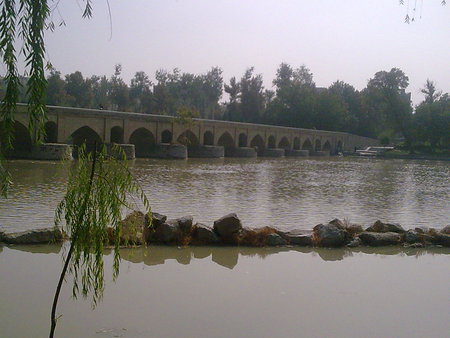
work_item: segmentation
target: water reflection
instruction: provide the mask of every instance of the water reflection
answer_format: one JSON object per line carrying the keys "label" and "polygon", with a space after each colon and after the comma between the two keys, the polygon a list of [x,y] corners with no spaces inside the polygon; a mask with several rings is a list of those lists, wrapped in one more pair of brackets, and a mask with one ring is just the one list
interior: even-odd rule
{"label": "water reflection", "polygon": [[134,263],[143,263],[149,266],[164,264],[168,260],[174,260],[180,264],[185,265],[190,264],[192,260],[199,259],[206,259],[210,257],[212,261],[226,268],[232,269],[237,266],[240,257],[253,257],[261,259],[284,252],[296,252],[299,254],[307,254],[320,257],[323,261],[340,261],[359,253],[378,255],[420,256],[428,254],[450,255],[450,249],[433,247],[425,249],[421,248],[383,247],[372,248],[370,247],[329,249],[325,248],[299,247],[251,248],[253,247],[188,247],[184,248],[156,246],[120,250],[122,259]]}

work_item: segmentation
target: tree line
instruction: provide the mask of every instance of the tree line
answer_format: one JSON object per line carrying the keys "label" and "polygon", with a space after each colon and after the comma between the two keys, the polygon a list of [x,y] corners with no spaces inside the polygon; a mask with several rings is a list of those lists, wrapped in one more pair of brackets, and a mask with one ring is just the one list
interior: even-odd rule
{"label": "tree line", "polygon": [[[256,73],[253,67],[247,69],[240,78],[232,77],[228,83],[224,83],[221,68],[214,67],[202,74],[182,72],[176,68],[172,71],[160,70],[156,71],[153,82],[144,71],[136,72],[130,83],[126,83],[121,76],[122,66],[117,64],[112,75],[84,77],[80,71],[62,76],[60,72],[53,69],[47,77],[47,89],[46,104],[53,105],[92,108],[177,116],[181,113],[190,112],[189,116],[198,116],[204,118],[276,125],[303,128],[342,131],[373,138],[379,138],[383,144],[390,144],[396,140],[402,140],[408,149],[420,147],[433,151],[437,149],[448,149],[450,144],[450,94],[440,92],[433,81],[427,80],[422,91],[424,99],[414,110],[409,95],[405,90],[409,84],[408,76],[398,68],[375,73],[364,89],[358,90],[343,81],[337,80],[327,88],[317,87],[311,71],[305,65],[295,68],[286,63],[280,63],[271,89],[265,89],[262,75]],[[21,78],[19,101],[27,102],[26,78]],[[0,94],[3,98],[5,92],[5,83],[1,81]],[[224,93],[226,100],[221,102]]]}

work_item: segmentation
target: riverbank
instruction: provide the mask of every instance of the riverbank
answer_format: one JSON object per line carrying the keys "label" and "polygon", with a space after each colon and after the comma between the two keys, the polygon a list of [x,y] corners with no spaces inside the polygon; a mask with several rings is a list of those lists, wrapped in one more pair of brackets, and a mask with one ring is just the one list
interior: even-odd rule
{"label": "riverbank", "polygon": [[[120,246],[136,246],[152,244],[184,246],[201,246],[206,245],[229,246],[262,247],[305,246],[332,248],[369,246],[373,247],[386,246],[390,245],[419,248],[431,246],[439,246],[450,247],[450,224],[439,230],[431,228],[418,227],[414,229],[405,230],[400,224],[390,223],[384,223],[378,220],[372,225],[365,228],[361,225],[334,219],[326,224],[319,224],[310,230],[304,230],[296,229],[288,231],[283,231],[274,227],[250,228],[243,227],[241,220],[233,213],[224,216],[214,222],[213,226],[195,223],[192,216],[187,216],[175,219],[168,219],[166,215],[154,213],[144,215],[141,211],[133,211],[120,224]],[[68,237],[58,228],[48,228],[12,233],[7,233],[0,231],[0,242],[19,245],[50,243],[65,241]],[[109,227],[108,232],[109,236],[106,245],[114,245],[114,229]]]}

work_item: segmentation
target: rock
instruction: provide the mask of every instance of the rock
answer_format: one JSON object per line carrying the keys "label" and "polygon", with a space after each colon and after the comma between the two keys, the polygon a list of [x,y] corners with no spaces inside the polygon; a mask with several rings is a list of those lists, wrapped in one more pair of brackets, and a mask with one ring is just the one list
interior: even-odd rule
{"label": "rock", "polygon": [[329,223],[326,225],[320,224],[314,227],[313,231],[313,235],[314,241],[319,245],[325,247],[336,247],[343,246],[346,242],[348,240],[349,236],[346,230],[339,225]]}
{"label": "rock", "polygon": [[395,232],[371,232],[365,231],[359,235],[359,237],[362,241],[365,244],[371,246],[376,246],[395,245],[400,243],[401,241],[401,235]]}
{"label": "rock", "polygon": [[345,223],[342,221],[336,218],[331,221],[328,223],[336,226],[339,228],[344,229],[345,227]]}
{"label": "rock", "polygon": [[393,224],[388,223],[384,223],[378,220],[373,224],[373,225],[366,229],[367,232],[379,232],[377,233],[389,232],[404,233],[405,231],[401,225],[400,224],[392,223]]}
{"label": "rock", "polygon": [[193,217],[191,216],[185,216],[178,219],[177,219],[179,226],[179,227],[183,233],[187,233],[186,234],[191,232],[193,224]]}
{"label": "rock", "polygon": [[154,240],[157,242],[161,242],[167,244],[171,244],[175,242],[178,238],[180,231],[179,224],[177,219],[173,220],[168,220],[155,229],[155,231],[153,235]]}
{"label": "rock", "polygon": [[46,244],[54,242],[59,242],[63,240],[65,236],[60,228],[56,227],[49,228],[37,229],[13,233],[4,233],[1,235],[2,241],[8,244]]}
{"label": "rock", "polygon": [[212,228],[206,225],[199,223],[198,222],[195,226],[193,233],[194,241],[195,244],[200,245],[216,244],[220,241],[218,237]]}
{"label": "rock", "polygon": [[435,240],[435,243],[446,247],[450,247],[450,234],[438,233],[437,232],[434,236]]}
{"label": "rock", "polygon": [[415,243],[407,244],[409,243],[404,243],[404,248],[423,248],[425,245],[422,243]]}
{"label": "rock", "polygon": [[405,234],[405,242],[410,244],[417,243],[421,242],[422,240],[420,235],[417,231],[410,229],[412,230],[408,230]]}
{"label": "rock", "polygon": [[[445,226],[443,229],[442,228],[440,232],[444,234],[450,235],[450,225]],[[1,233],[0,235],[1,237]]]}
{"label": "rock", "polygon": [[427,233],[429,232],[429,228],[428,227],[420,226],[421,227],[417,227],[413,230],[417,231],[415,232],[419,234]]}
{"label": "rock", "polygon": [[[154,230],[157,228],[161,225],[165,223],[167,219],[167,216],[154,212],[145,215],[145,220],[143,232],[143,238],[146,243],[149,243],[155,240],[153,238]],[[150,220],[150,216],[151,214],[151,218]]]}
{"label": "rock", "polygon": [[142,212],[138,211],[134,211],[127,215],[124,220],[121,221],[121,233],[120,240],[121,244],[125,244],[138,245],[145,243],[144,232],[145,227],[146,229],[146,216]]}
{"label": "rock", "polygon": [[241,222],[235,213],[231,213],[215,221],[214,222],[214,231],[221,237],[225,239],[231,239],[234,235],[238,233],[242,230],[242,226]]}
{"label": "rock", "polygon": [[271,246],[283,246],[288,244],[288,242],[283,238],[282,237],[275,233],[272,233],[268,235],[266,239],[266,245]]}
{"label": "rock", "polygon": [[307,234],[304,232],[300,230],[294,230],[287,232],[277,231],[277,234],[287,241],[289,244],[301,246],[311,246],[312,244],[312,238],[311,234]]}
{"label": "rock", "polygon": [[362,242],[360,238],[359,237],[355,237],[354,239],[349,242],[346,246],[352,248],[361,246]]}
{"label": "rock", "polygon": [[363,232],[364,230],[362,226],[363,225],[355,224],[349,224],[345,226],[345,230],[351,235],[355,235]]}

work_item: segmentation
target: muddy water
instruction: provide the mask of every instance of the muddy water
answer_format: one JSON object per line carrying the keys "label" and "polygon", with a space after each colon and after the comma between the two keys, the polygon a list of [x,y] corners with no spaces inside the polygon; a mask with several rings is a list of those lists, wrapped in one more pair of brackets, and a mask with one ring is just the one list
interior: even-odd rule
{"label": "muddy water", "polygon": [[[356,158],[302,159],[235,159],[174,161],[152,160],[137,160],[131,163],[133,172],[149,197],[154,210],[172,217],[177,217],[190,214],[198,221],[209,224],[226,213],[236,212],[246,226],[267,226],[273,225],[283,228],[311,228],[315,225],[337,217],[366,225],[380,219],[384,221],[397,222],[408,228],[420,225],[441,228],[450,222],[450,162],[428,161],[360,159]],[[0,225],[9,230],[22,230],[34,227],[45,227],[52,224],[54,209],[63,196],[67,174],[67,165],[56,162],[11,161],[7,164],[13,175],[14,185],[8,200],[0,199]]]}
{"label": "muddy water", "polygon": [[[430,250],[387,248],[355,250],[341,249],[309,249],[197,248],[152,247],[123,250],[120,276],[116,283],[110,283],[112,256],[106,255],[107,284],[104,299],[95,310],[91,310],[89,300],[70,298],[70,283],[64,285],[59,308],[60,318],[57,329],[57,337],[446,337],[450,331],[450,250],[441,248]],[[61,264],[60,246],[0,247],[0,337],[47,337],[51,302]]]}

